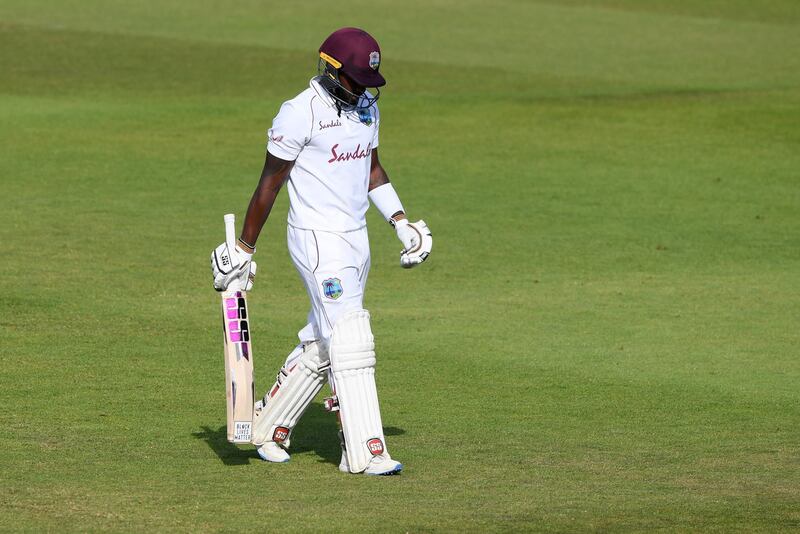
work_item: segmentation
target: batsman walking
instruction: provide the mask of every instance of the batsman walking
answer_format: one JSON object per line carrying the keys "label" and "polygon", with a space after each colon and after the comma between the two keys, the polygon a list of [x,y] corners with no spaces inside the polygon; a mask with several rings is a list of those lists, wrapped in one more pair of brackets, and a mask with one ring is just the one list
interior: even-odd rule
{"label": "batsman walking", "polygon": [[359,28],[343,28],[330,35],[319,48],[318,74],[304,91],[282,105],[268,132],[266,161],[257,187],[250,202],[241,234],[233,251],[223,242],[211,255],[215,289],[224,291],[234,282],[244,288],[254,278],[256,243],[281,188],[286,184],[290,202],[287,233],[288,250],[311,301],[308,322],[298,333],[300,344],[289,354],[272,387],[254,409],[252,439],[264,461],[287,462],[291,433],[303,413],[328,379],[333,395],[325,404],[339,415],[343,453],[339,468],[343,472],[388,475],[400,472],[403,465],[390,457],[384,437],[374,376],[376,358],[369,312],[362,306],[370,265],[370,254],[365,216],[370,200],[395,230],[403,246],[400,256],[401,267],[411,268],[428,259],[433,241],[425,221],[409,222],[404,209],[378,157],[380,116],[376,102],[386,81],[380,72],[381,51],[374,38]]}

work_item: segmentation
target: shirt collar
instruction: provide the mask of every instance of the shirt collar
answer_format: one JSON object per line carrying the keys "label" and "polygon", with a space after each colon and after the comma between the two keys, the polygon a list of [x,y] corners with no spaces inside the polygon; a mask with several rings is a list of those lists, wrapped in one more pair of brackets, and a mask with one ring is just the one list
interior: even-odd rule
{"label": "shirt collar", "polygon": [[[321,84],[319,81],[319,76],[311,78],[309,85],[320,97],[325,104],[329,107],[335,107],[336,101]],[[362,98],[371,98],[371,93],[367,90]],[[346,111],[348,110],[341,110],[344,112],[351,113],[355,113],[355,110]]]}
{"label": "shirt collar", "polygon": [[319,82],[319,77],[315,77],[310,80],[309,85],[320,97],[325,104],[329,107],[334,107],[336,102],[333,98],[327,91]]}

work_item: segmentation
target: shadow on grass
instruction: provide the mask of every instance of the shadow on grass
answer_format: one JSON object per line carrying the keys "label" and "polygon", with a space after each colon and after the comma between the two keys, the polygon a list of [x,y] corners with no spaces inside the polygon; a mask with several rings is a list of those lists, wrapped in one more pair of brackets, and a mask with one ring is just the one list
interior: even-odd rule
{"label": "shadow on grass", "polygon": [[[320,457],[319,462],[339,464],[341,454],[336,417],[325,410],[321,403],[312,403],[309,407],[292,433],[290,453],[297,454],[311,452]],[[204,425],[201,430],[193,433],[194,437],[204,440],[225,465],[241,465],[248,464],[252,460],[260,461],[254,448],[246,445],[242,448],[227,441],[226,426],[221,426],[216,430]],[[384,432],[386,436],[402,435],[406,432],[402,428],[394,427],[385,427]]]}
{"label": "shadow on grass", "polygon": [[200,430],[192,433],[195,438],[204,440],[225,465],[246,465],[252,460],[260,460],[252,447],[248,446],[242,448],[227,441],[227,429],[224,425],[215,430],[207,426],[202,426]]}

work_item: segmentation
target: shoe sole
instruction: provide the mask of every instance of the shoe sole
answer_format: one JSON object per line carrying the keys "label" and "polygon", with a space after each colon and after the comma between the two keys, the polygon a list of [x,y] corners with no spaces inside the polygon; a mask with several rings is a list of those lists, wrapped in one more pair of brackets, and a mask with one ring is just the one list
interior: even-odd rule
{"label": "shoe sole", "polygon": [[403,464],[399,464],[395,468],[389,471],[384,472],[380,473],[369,473],[365,472],[364,474],[371,476],[390,476],[398,474],[402,471],[403,467]]}
{"label": "shoe sole", "polygon": [[271,460],[263,456],[258,451],[258,455],[263,461],[271,463],[287,463],[290,461],[290,457],[284,460]]}

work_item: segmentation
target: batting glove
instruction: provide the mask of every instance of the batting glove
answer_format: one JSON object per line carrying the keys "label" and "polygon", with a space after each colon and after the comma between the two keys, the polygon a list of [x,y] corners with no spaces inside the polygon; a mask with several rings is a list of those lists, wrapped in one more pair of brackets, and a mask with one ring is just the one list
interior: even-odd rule
{"label": "batting glove", "polygon": [[395,223],[395,228],[398,236],[404,247],[400,255],[400,263],[402,268],[411,268],[425,261],[430,254],[432,247],[432,237],[427,225],[422,219],[412,224],[406,219],[401,219]]}
{"label": "batting glove", "polygon": [[257,268],[256,264],[252,259],[252,254],[246,252],[237,246],[230,252],[226,243],[222,243],[211,253],[211,265],[214,287],[217,291],[236,290],[250,291],[252,289]]}

